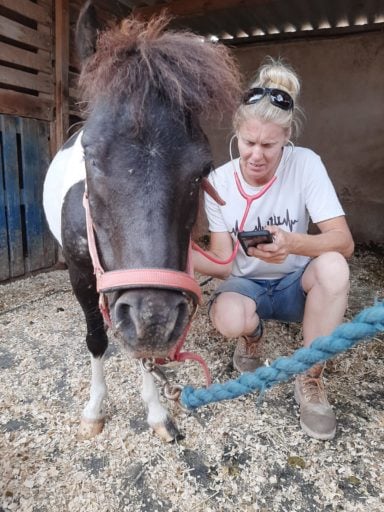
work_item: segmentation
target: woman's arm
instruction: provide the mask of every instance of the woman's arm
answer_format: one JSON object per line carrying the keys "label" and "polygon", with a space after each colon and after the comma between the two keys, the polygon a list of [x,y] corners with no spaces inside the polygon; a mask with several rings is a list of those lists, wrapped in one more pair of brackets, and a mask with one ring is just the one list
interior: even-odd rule
{"label": "woman's arm", "polygon": [[274,235],[274,243],[260,245],[256,248],[249,249],[250,254],[263,260],[270,263],[282,263],[289,254],[316,257],[326,252],[333,251],[341,253],[344,257],[348,258],[352,256],[354,248],[354,244],[352,236],[344,216],[340,216],[316,224],[322,233],[312,235],[299,233],[293,233],[287,232],[276,226],[267,226],[267,229]]}
{"label": "woman's arm", "polygon": [[[223,265],[218,263],[213,262],[194,249],[192,252],[194,269],[198,272],[202,274],[223,279],[227,278],[230,275],[232,267],[232,262]],[[233,248],[232,238],[228,232],[212,232],[210,238],[210,246],[209,250],[205,251],[206,253],[214,258],[224,261],[228,259],[232,254]]]}

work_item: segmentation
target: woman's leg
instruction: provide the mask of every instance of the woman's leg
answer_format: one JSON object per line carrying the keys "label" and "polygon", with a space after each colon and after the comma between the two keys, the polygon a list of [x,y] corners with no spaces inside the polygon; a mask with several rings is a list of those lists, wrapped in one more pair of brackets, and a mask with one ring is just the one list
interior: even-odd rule
{"label": "woman's leg", "polygon": [[309,264],[304,273],[302,279],[302,286],[307,295],[304,314],[303,327],[304,346],[308,346],[316,337],[330,334],[342,321],[347,305],[347,301],[349,289],[349,267],[344,257],[340,254],[336,252],[328,252],[316,258]]}
{"label": "woman's leg", "polygon": [[216,299],[210,311],[212,321],[216,329],[225,336],[231,338],[239,337],[233,356],[233,367],[240,372],[253,371],[258,367],[263,365],[263,354],[261,340],[263,332],[262,325],[256,311],[256,305],[254,300],[235,292],[222,292]]}
{"label": "woman's leg", "polygon": [[215,328],[224,336],[230,338],[235,338],[244,335],[249,335],[254,333],[259,323],[259,318],[256,312],[256,305],[254,300],[241,294],[234,292],[223,292],[216,297],[210,309],[210,318]]}
{"label": "woman's leg", "polygon": [[[307,295],[304,314],[303,327],[304,345],[308,346],[316,337],[330,334],[342,321],[346,309],[349,286],[349,269],[346,261],[343,256],[335,252],[329,252],[317,257],[309,264],[302,277],[302,285]],[[325,440],[334,438],[336,430],[336,420],[335,415],[328,401],[322,378],[323,364],[312,367],[308,372],[297,377],[295,384],[295,397],[300,406],[300,422],[304,431],[312,437]]]}

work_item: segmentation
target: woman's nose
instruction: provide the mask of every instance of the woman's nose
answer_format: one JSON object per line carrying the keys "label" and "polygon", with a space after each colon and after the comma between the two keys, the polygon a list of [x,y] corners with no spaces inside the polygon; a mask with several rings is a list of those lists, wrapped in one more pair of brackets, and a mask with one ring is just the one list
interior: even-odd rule
{"label": "woman's nose", "polygon": [[262,147],[259,145],[254,145],[252,149],[251,159],[257,161],[257,160],[261,160],[263,158],[263,154]]}

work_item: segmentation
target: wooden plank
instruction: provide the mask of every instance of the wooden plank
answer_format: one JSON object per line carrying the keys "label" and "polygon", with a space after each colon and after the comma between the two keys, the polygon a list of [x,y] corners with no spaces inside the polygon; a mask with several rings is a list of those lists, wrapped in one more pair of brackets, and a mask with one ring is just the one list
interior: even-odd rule
{"label": "wooden plank", "polygon": [[41,144],[45,142],[40,140],[38,129],[38,121],[31,119],[19,118],[19,122],[21,138],[21,158],[23,174],[22,202],[24,206],[25,218],[25,236],[27,249],[25,265],[25,271],[32,271],[45,267],[43,236],[44,227],[42,208],[42,186],[39,149]]}
{"label": "wooden plank", "polygon": [[52,72],[52,65],[50,55],[47,51],[42,51],[38,54],[30,51],[15,47],[11,45],[0,42],[0,50],[1,60],[7,63],[16,64],[40,71],[48,73]]}
{"label": "wooden plank", "polygon": [[69,97],[75,101],[78,102],[80,101],[79,91],[77,87],[70,87],[69,90]]}
{"label": "wooden plank", "polygon": [[0,16],[0,34],[9,39],[23,43],[32,47],[49,50],[51,45],[51,38],[49,34],[39,32],[7,18],[3,16]]}
{"label": "wooden plank", "polygon": [[[51,143],[51,125],[54,123],[41,122],[37,122],[37,129],[39,144],[38,146],[39,150],[39,166],[40,170],[38,182],[39,184],[39,189],[42,193],[45,176],[52,158]],[[44,259],[44,267],[47,268],[55,264],[57,261],[58,246],[48,227],[43,210],[41,207],[41,211],[43,226],[43,237]]]}
{"label": "wooden plank", "polygon": [[53,116],[53,99],[45,99],[37,97],[14,91],[8,91],[0,88],[0,112],[5,113],[3,114],[17,115],[34,118],[42,120],[52,120]]}
{"label": "wooden plank", "polygon": [[[10,275],[9,249],[8,240],[8,231],[6,214],[5,197],[5,193],[3,183],[4,183],[4,179],[3,158],[0,158],[0,281],[8,279]],[[4,153],[3,152],[3,139],[1,131],[0,142],[0,154]]]}
{"label": "wooden plank", "polygon": [[56,14],[55,21],[55,95],[56,117],[56,138],[57,150],[61,147],[67,138],[69,123],[69,100],[68,96],[69,80],[69,33],[70,29],[69,24],[69,0],[55,0],[55,10]]}
{"label": "wooden plank", "polygon": [[52,0],[36,0],[36,4],[40,5],[48,9],[52,9]]}
{"label": "wooden plank", "polygon": [[17,133],[17,118],[1,116],[1,128],[3,135],[3,151],[4,173],[6,214],[8,231],[10,266],[10,277],[16,277],[24,274],[23,238],[22,237],[22,223],[20,209],[19,175],[18,166]]}
{"label": "wooden plank", "polygon": [[40,92],[53,93],[53,87],[51,75],[43,73],[34,74],[0,65],[0,83],[3,84],[15,86]]}
{"label": "wooden plank", "polygon": [[39,5],[29,0],[0,0],[0,6],[4,7],[15,12],[35,21],[43,24],[50,25],[52,21],[52,17],[50,11],[45,7]]}
{"label": "wooden plank", "polygon": [[140,16],[146,19],[161,12],[166,9],[167,13],[176,16],[194,16],[203,15],[209,12],[231,8],[240,6],[253,8],[257,5],[262,5],[271,4],[273,0],[192,0],[174,0],[166,4],[160,4],[152,6],[137,7],[133,9],[133,14],[140,14]]}

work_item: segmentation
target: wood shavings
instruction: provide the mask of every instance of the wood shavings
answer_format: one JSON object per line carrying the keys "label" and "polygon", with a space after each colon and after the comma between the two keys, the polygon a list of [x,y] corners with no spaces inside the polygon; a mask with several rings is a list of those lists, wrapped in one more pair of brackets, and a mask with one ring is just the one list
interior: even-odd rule
{"label": "wood shavings", "polygon": [[[174,408],[174,417],[186,439],[170,445],[162,443],[147,428],[139,389],[141,380],[136,364],[111,343],[106,363],[106,374],[109,391],[106,428],[97,438],[85,441],[77,440],[78,421],[89,392],[90,364],[84,339],[85,329],[82,313],[72,294],[66,271],[55,271],[0,286],[0,510],[23,512],[49,511],[60,512],[153,512],[222,512],[235,510],[273,512],[324,510],[342,510],[348,512],[380,512],[384,498],[384,464],[382,453],[384,439],[383,336],[379,335],[371,343],[362,345],[337,358],[329,365],[326,376],[329,399],[334,404],[338,421],[337,435],[333,441],[322,442],[310,439],[300,430],[291,382],[275,387],[260,399],[255,395],[209,406],[190,414]],[[238,377],[229,367],[235,341],[225,341],[208,322],[206,303],[199,312],[187,341],[188,349],[200,353],[206,359],[216,382]],[[381,257],[368,252],[357,255],[351,262],[352,286],[347,317],[372,304],[375,296],[384,297],[384,273]],[[266,322],[267,355],[269,362],[299,347],[301,336],[299,326]],[[172,382],[197,386],[203,385],[203,376],[198,364],[189,363],[170,368]],[[204,287],[206,300],[217,283],[213,280]]]}

